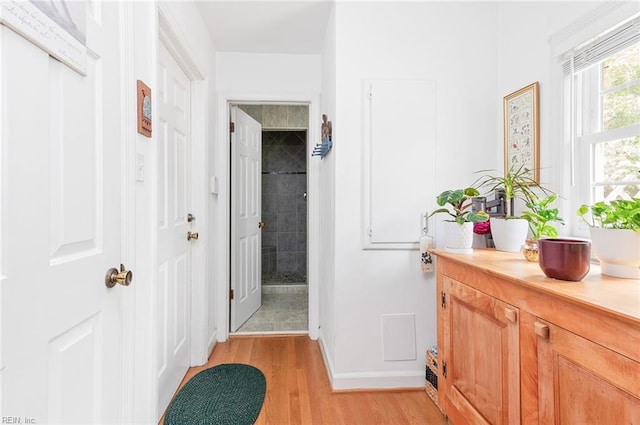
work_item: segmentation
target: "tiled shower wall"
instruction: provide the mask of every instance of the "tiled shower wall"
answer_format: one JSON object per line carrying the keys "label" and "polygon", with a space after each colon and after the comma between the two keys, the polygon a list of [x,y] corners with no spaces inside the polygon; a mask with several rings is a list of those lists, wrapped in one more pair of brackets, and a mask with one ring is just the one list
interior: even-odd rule
{"label": "tiled shower wall", "polygon": [[305,194],[307,190],[306,159],[306,145],[307,131],[263,131],[262,138],[262,220],[266,224],[262,234],[262,265],[263,283],[306,283],[307,240],[306,221],[307,214]]}
{"label": "tiled shower wall", "polygon": [[300,130],[308,128],[308,105],[239,105],[240,108],[262,125],[263,130]]}

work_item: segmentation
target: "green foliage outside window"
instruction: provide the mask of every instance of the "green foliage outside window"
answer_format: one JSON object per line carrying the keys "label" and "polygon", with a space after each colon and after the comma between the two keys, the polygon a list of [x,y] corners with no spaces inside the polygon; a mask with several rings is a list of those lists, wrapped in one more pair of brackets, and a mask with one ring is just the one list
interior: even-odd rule
{"label": "green foliage outside window", "polygon": [[[605,131],[636,124],[640,124],[640,42],[609,58],[602,63],[602,127]],[[603,160],[601,173],[596,180],[619,182],[640,180],[640,135],[603,143],[598,152]],[[604,187],[604,193],[605,199],[628,199],[640,196],[640,184],[633,183],[622,186],[618,185],[611,185]]]}

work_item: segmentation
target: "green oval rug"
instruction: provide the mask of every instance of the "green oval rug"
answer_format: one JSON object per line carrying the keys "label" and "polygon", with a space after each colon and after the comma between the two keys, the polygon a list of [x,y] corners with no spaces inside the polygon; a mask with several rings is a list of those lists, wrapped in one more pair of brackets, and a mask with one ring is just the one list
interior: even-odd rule
{"label": "green oval rug", "polygon": [[197,424],[236,425],[247,425],[254,424],[261,410],[265,395],[266,387],[266,380],[263,373],[258,369],[252,366],[244,364],[222,364],[200,372],[190,379],[178,393],[170,405],[164,420],[164,425],[193,425]]}

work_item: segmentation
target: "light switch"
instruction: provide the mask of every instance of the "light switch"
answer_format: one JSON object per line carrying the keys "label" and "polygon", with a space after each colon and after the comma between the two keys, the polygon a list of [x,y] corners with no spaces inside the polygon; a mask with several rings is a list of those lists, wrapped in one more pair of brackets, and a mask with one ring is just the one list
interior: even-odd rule
{"label": "light switch", "polygon": [[136,181],[141,182],[145,181],[144,180],[144,155],[141,153],[137,153],[136,156]]}

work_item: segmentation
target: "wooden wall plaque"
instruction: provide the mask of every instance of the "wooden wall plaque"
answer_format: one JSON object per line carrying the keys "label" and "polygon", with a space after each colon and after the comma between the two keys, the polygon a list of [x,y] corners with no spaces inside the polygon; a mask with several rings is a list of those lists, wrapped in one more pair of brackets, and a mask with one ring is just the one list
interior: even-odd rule
{"label": "wooden wall plaque", "polygon": [[151,89],[145,84],[139,80],[137,82],[137,131],[141,134],[151,138],[152,132],[152,114]]}

